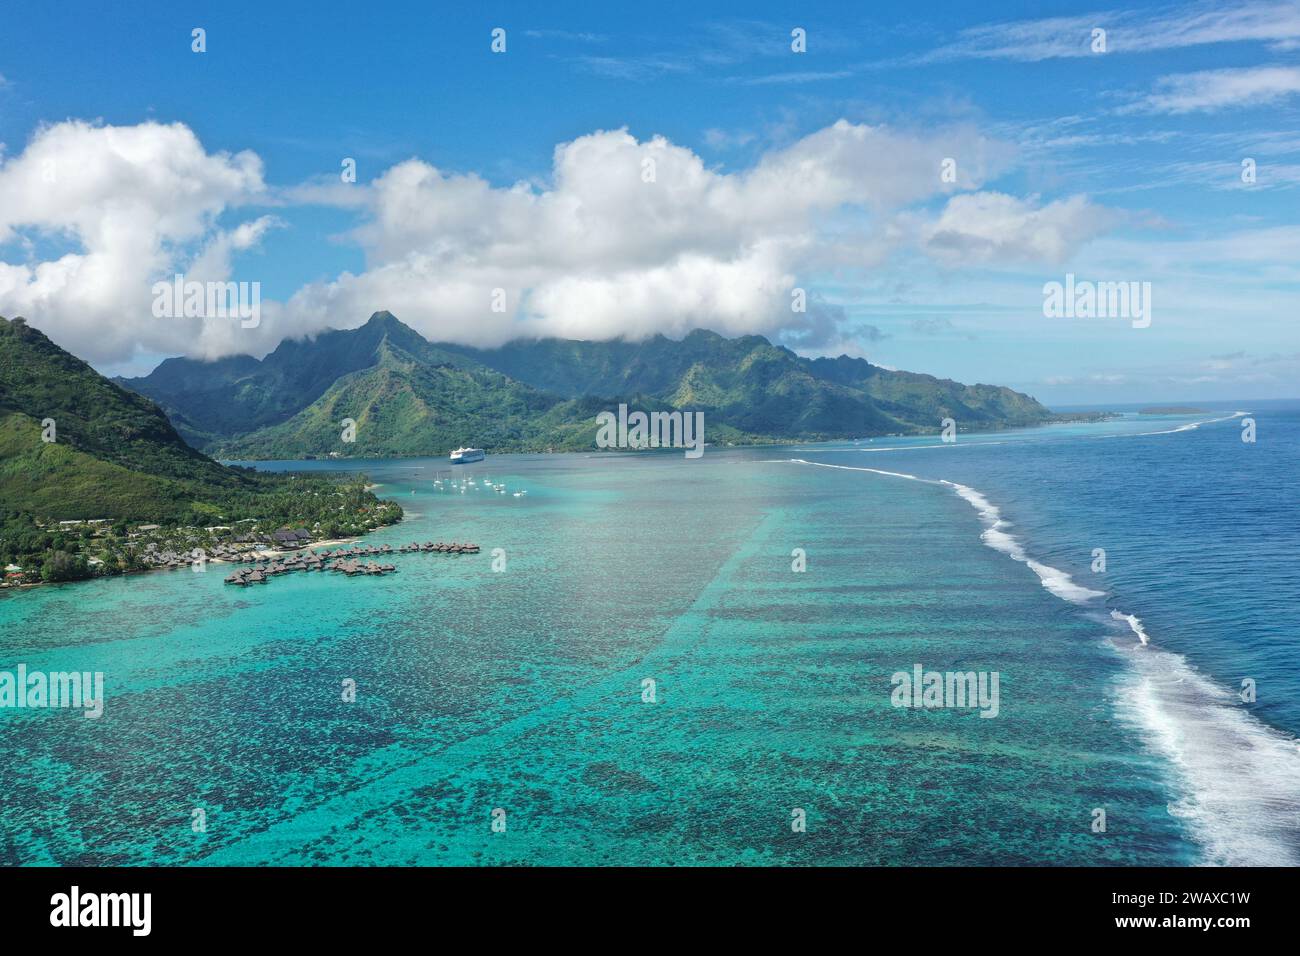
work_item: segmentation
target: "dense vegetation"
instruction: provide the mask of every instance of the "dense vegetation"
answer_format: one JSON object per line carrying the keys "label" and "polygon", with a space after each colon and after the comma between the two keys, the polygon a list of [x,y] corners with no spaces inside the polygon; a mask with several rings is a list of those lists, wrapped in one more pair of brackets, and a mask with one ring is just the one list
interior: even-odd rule
{"label": "dense vegetation", "polygon": [[779,439],[839,438],[938,431],[942,418],[952,417],[962,429],[982,429],[1042,423],[1051,417],[1050,411],[1033,399],[1007,388],[987,385],[970,386],[932,376],[884,369],[858,358],[806,359],[757,335],[730,339],[699,329],[678,342],[659,335],[641,342],[516,341],[494,351],[443,346],[535,387],[564,396],[641,394],[661,398],[674,407],[706,410],[706,420],[729,425],[746,434]]}
{"label": "dense vegetation", "polygon": [[356,536],[401,519],[402,511],[396,503],[380,501],[366,489],[365,478],[337,473],[326,477],[292,477],[287,487],[234,502],[229,509],[234,524],[215,526],[170,523],[156,527],[120,519],[110,522],[69,525],[42,519],[21,511],[0,512],[0,564],[19,566],[28,581],[56,582],[169,566],[175,561],[185,563],[196,549],[211,556],[246,539],[270,541],[273,531],[300,528],[310,531],[314,540]]}
{"label": "dense vegetation", "polygon": [[[246,357],[210,362],[171,358],[149,376],[122,382],[161,404],[185,435],[204,450],[226,458],[292,458],[331,454],[352,457],[444,454],[466,443],[496,451],[586,450],[595,447],[597,413],[624,403],[642,410],[704,411],[707,440],[713,443],[809,440],[934,432],[951,416],[962,430],[1038,424],[1051,419],[1051,412],[1031,398],[1003,387],[964,384],[925,375],[887,370],[852,358],[808,360],[755,335],[729,340],[709,331],[695,331],[679,342],[659,336],[640,342],[519,341],[493,351],[430,343],[385,311],[357,330],[328,332],[310,341],[287,341],[261,361]],[[343,441],[343,420],[356,421],[355,442]]]}
{"label": "dense vegetation", "polygon": [[[400,507],[379,502],[356,476],[328,477],[260,473],[251,469],[225,467],[185,444],[156,404],[109,381],[20,319],[0,321],[0,558],[51,581],[88,575],[91,556],[103,561],[97,568],[131,570],[128,525],[159,524],[161,536],[182,528],[206,528],[243,522],[246,530],[285,527],[309,528],[325,536],[354,533],[401,518]],[[60,530],[59,521],[110,519],[109,528]]]}

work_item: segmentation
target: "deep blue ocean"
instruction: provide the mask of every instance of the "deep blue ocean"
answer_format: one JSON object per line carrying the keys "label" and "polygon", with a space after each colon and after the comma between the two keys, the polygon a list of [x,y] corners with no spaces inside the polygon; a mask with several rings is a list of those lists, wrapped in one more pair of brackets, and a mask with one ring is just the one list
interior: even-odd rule
{"label": "deep blue ocean", "polygon": [[[1293,486],[1300,462],[1300,403],[1265,402],[990,434],[739,449],[710,447],[698,461],[673,453],[494,457],[454,469],[441,459],[264,464],[260,467],[364,469],[409,515],[367,542],[475,541],[479,556],[397,555],[398,574],[378,579],[299,573],[248,590],[225,585],[221,564],[0,595],[0,669],[104,671],[107,703],[99,720],[68,710],[0,709],[0,863],[393,864],[1260,864],[1300,862],[1300,509]],[[893,674],[927,670],[999,674],[998,716],[986,720],[975,707],[895,707]],[[1255,421],[1257,441],[1243,443],[1240,411]],[[355,681],[356,701],[342,700],[343,681]]]}

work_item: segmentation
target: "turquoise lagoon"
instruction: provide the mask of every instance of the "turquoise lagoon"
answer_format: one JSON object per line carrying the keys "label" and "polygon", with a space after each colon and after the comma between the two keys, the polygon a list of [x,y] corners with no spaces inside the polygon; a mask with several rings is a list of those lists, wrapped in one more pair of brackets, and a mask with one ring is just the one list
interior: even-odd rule
{"label": "turquoise lagoon", "polygon": [[[1294,499],[1300,408],[1277,405],[980,435],[749,449],[710,449],[697,461],[675,453],[496,457],[454,470],[442,459],[260,464],[261,468],[363,468],[409,515],[366,541],[473,540],[479,556],[397,555],[398,574],[376,579],[300,573],[247,589],[223,585],[223,566],[36,589],[0,597],[0,669],[104,671],[107,701],[98,721],[68,710],[0,710],[0,864],[533,865],[931,865],[1289,863],[1300,857],[1298,810],[1300,510]],[[893,707],[891,675],[921,664],[926,670],[999,673],[999,712]],[[1246,445],[1234,410],[1256,417],[1260,441]],[[1238,698],[1243,677],[1255,680],[1256,700]],[[1092,572],[1095,548],[1106,549],[1106,571]],[[806,572],[792,571],[795,548],[806,553]],[[191,828],[195,808],[205,810],[206,832]],[[356,702],[341,699],[346,679],[356,681]]]}

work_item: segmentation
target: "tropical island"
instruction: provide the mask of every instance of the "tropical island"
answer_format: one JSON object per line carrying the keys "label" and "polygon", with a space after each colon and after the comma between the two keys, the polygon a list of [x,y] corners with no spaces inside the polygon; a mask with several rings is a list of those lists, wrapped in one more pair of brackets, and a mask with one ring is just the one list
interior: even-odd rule
{"label": "tropical island", "polygon": [[116,382],[158,403],[180,434],[194,447],[223,460],[441,456],[467,442],[493,453],[587,451],[597,449],[597,415],[622,403],[646,412],[696,411],[705,413],[708,443],[715,445],[750,445],[938,433],[944,419],[953,418],[960,430],[992,430],[1079,419],[1057,415],[1028,395],[1001,386],[961,383],[924,374],[888,369],[851,356],[809,359],[754,334],[731,339],[700,329],[677,341],[658,335],[639,341],[517,340],[491,350],[430,341],[383,310],[355,329],[327,331],[308,339],[287,339],[263,358],[233,356],[211,361],[182,358],[165,359],[150,375]]}
{"label": "tropical island", "polygon": [[856,357],[807,359],[758,335],[730,339],[698,329],[679,341],[657,336],[641,341],[520,340],[490,351],[429,342],[388,312],[377,312],[361,327],[285,341],[263,359],[239,355],[210,362],[171,357],[143,378],[109,380],[21,319],[0,320],[0,559],[8,585],[63,581],[188,565],[195,557],[238,561],[288,535],[297,545],[354,537],[402,519],[401,506],[375,497],[364,476],[337,472],[304,474],[267,472],[214,460],[440,456],[468,441],[494,452],[594,451],[600,413],[624,403],[646,411],[703,411],[712,445],[766,444],[935,433],[951,418],[961,430],[989,430],[1080,420],[1079,415],[1057,415],[1029,396],[1001,386],[974,385],[876,366]]}

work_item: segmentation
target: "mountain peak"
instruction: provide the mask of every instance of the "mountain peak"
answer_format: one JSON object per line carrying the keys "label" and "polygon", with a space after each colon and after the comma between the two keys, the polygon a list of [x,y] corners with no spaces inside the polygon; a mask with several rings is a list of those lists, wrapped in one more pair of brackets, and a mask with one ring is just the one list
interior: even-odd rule
{"label": "mountain peak", "polygon": [[354,331],[362,333],[362,341],[372,342],[377,346],[385,337],[392,343],[409,350],[413,349],[420,350],[428,347],[428,343],[421,334],[401,321],[389,311],[382,310],[374,313],[364,325]]}

